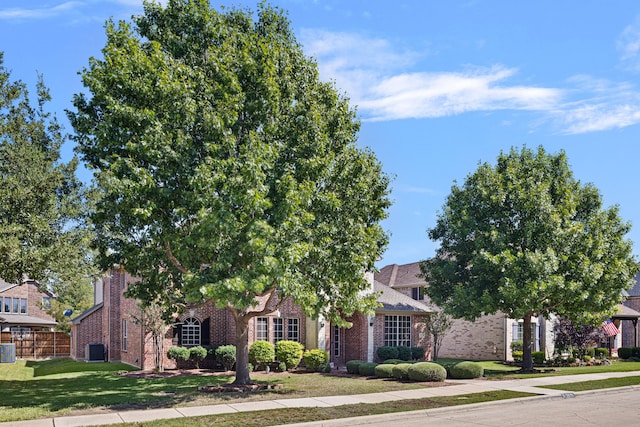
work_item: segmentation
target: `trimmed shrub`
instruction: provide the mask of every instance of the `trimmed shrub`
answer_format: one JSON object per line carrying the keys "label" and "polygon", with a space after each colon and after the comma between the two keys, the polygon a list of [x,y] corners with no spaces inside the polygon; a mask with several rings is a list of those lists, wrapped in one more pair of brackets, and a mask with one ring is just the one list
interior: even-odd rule
{"label": "trimmed shrub", "polygon": [[375,369],[378,364],[373,362],[364,362],[359,365],[358,369],[360,375],[369,377],[371,376],[375,376]]}
{"label": "trimmed shrub", "polygon": [[424,381],[431,382],[441,382],[445,380],[447,375],[446,369],[442,366],[436,363],[430,362],[420,362],[415,364],[409,365],[408,372],[408,376],[410,380],[424,382]]}
{"label": "trimmed shrub", "polygon": [[511,341],[511,349],[513,352],[518,351],[523,351],[523,341],[521,340]]}
{"label": "trimmed shrub", "polygon": [[592,359],[592,357],[588,355],[587,355],[583,356],[583,358],[584,362],[588,362],[587,363],[591,361]]}
{"label": "trimmed shrub", "polygon": [[226,371],[232,370],[234,365],[236,361],[236,347],[233,345],[224,345],[219,347],[215,350],[216,360],[223,365]]}
{"label": "trimmed shrub", "polygon": [[411,360],[412,356],[411,348],[409,347],[403,346],[399,346],[397,347],[398,353],[398,357],[396,358],[403,360],[403,361],[407,361]]}
{"label": "trimmed shrub", "polygon": [[200,361],[201,361],[207,357],[208,351],[204,347],[200,346],[194,346],[196,347],[191,347],[189,350],[189,358],[195,363],[196,369],[200,369]]}
{"label": "trimmed shrub", "polygon": [[168,349],[167,354],[168,358],[177,361],[175,362],[182,361],[188,361],[190,357],[190,353],[189,349],[185,347],[173,346]]}
{"label": "trimmed shrub", "polygon": [[412,357],[411,355],[412,360],[420,360],[424,359],[425,355],[425,349],[422,347],[411,347],[411,351]]}
{"label": "trimmed shrub", "polygon": [[630,347],[622,347],[618,348],[618,357],[621,359],[628,359],[632,357],[632,348]]}
{"label": "trimmed shrub", "polygon": [[275,347],[276,360],[286,365],[286,370],[292,369],[296,368],[299,364],[302,358],[304,347],[301,343],[293,341],[283,340],[285,341],[278,341]]}
{"label": "trimmed shrub", "polygon": [[456,379],[470,379],[479,378],[483,376],[484,372],[484,368],[479,364],[474,362],[466,361],[458,363],[452,367],[449,372],[451,378]]}
{"label": "trimmed shrub", "polygon": [[541,351],[534,351],[536,352],[532,352],[532,357],[534,364],[538,364],[539,365],[544,364],[546,357],[545,352]]}
{"label": "trimmed shrub", "polygon": [[389,364],[393,365],[403,363],[407,363],[407,362],[400,359],[388,359],[382,362],[384,364]]}
{"label": "trimmed shrub", "polygon": [[278,371],[281,372],[285,372],[287,370],[287,366],[285,362],[279,362],[278,365]]}
{"label": "trimmed shrub", "polygon": [[399,352],[397,347],[391,346],[381,346],[377,348],[376,353],[378,357],[380,360],[395,359],[399,359]]}
{"label": "trimmed shrub", "polygon": [[319,372],[323,370],[328,363],[329,357],[328,352],[323,350],[317,349],[311,349],[313,350],[308,350],[303,353],[303,359],[305,364],[308,369]]}
{"label": "trimmed shrub", "polygon": [[351,360],[346,362],[346,365],[347,373],[352,374],[359,374],[359,365],[366,362],[359,360]]}
{"label": "trimmed shrub", "polygon": [[514,360],[514,362],[522,362],[523,358],[523,352],[521,351],[513,351],[512,354],[512,356]]}
{"label": "trimmed shrub", "polygon": [[252,343],[249,348],[249,362],[252,363],[255,368],[260,370],[265,369],[266,365],[275,361],[275,348],[273,344],[267,341],[259,340]]}
{"label": "trimmed shrub", "polygon": [[393,366],[392,373],[393,377],[399,380],[408,380],[409,378],[408,371],[409,367],[413,366],[412,364],[406,363],[400,363],[402,364],[391,365]]}
{"label": "trimmed shrub", "polygon": [[603,359],[607,357],[609,353],[608,349],[606,348],[598,347],[600,348],[595,348],[594,352],[594,356],[598,359]]}
{"label": "trimmed shrub", "polygon": [[374,372],[376,377],[381,378],[393,378],[393,369],[395,365],[389,364],[380,364],[375,367]]}

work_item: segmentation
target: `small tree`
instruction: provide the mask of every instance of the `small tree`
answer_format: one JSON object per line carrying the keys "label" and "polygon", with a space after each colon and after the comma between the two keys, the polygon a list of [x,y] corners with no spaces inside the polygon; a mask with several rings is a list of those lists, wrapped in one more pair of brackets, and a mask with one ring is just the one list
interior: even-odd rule
{"label": "small tree", "polygon": [[595,326],[588,323],[575,322],[567,318],[558,318],[554,325],[555,343],[556,351],[569,351],[573,349],[578,350],[578,358],[583,359],[587,348],[595,346],[606,339],[606,334],[601,326]]}
{"label": "small tree", "polygon": [[236,347],[233,345],[224,345],[216,348],[215,353],[216,360],[223,365],[226,371],[232,370],[234,365],[236,362]]}
{"label": "small tree", "polygon": [[439,351],[443,340],[447,331],[449,330],[453,323],[453,318],[443,311],[432,313],[424,317],[425,330],[433,337],[433,360],[437,360]]}
{"label": "small tree", "polygon": [[166,322],[164,316],[164,310],[162,305],[155,302],[149,303],[139,303],[140,315],[138,316],[131,314],[134,323],[141,325],[143,331],[145,336],[150,335],[153,343],[154,361],[154,368],[160,372],[164,372],[164,338],[171,325]]}
{"label": "small tree", "polygon": [[[200,369],[199,363],[206,358],[206,357],[208,353],[207,349],[201,346],[194,346],[196,347],[191,347],[189,350],[190,355],[190,359],[194,362],[196,369]],[[234,351],[235,353],[235,348]]]}

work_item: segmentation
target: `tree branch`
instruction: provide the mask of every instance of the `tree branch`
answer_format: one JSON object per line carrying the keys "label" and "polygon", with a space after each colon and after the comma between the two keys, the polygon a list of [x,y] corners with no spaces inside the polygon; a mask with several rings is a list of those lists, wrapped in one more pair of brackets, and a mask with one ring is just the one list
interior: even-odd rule
{"label": "tree branch", "polygon": [[173,254],[171,250],[170,243],[166,241],[165,246],[165,250],[168,257],[170,261],[181,273],[186,274],[188,273],[188,270],[183,266],[182,265]]}

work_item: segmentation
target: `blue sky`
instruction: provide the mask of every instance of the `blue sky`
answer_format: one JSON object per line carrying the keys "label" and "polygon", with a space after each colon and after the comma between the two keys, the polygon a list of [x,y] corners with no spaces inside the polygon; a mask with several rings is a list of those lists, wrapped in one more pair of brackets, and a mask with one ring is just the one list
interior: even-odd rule
{"label": "blue sky", "polygon": [[[446,1],[278,0],[270,3],[287,10],[293,27],[306,52],[317,59],[323,79],[332,79],[357,107],[362,123],[359,144],[372,148],[394,180],[390,215],[383,225],[391,234],[389,247],[378,266],[422,260],[433,255],[437,244],[428,240],[426,230],[433,225],[454,181],[461,183],[483,161],[494,162],[500,151],[524,145],[534,148],[542,144],[549,152],[566,151],[576,178],[600,188],[606,206],[619,204],[622,218],[635,224],[628,238],[640,244],[640,201],[638,189],[640,126],[640,2],[623,0],[610,3],[599,1],[563,2],[540,0],[535,2],[455,0]],[[20,1],[0,1],[0,50],[5,52],[4,63],[14,78],[33,86],[40,72],[54,97],[50,107],[66,125],[64,110],[71,108],[72,95],[83,90],[78,73],[93,55],[99,57],[105,40],[103,24],[108,18],[125,19],[142,11],[140,0]],[[213,1],[212,6],[256,7],[257,1]],[[73,147],[68,143],[63,154],[69,156]]]}

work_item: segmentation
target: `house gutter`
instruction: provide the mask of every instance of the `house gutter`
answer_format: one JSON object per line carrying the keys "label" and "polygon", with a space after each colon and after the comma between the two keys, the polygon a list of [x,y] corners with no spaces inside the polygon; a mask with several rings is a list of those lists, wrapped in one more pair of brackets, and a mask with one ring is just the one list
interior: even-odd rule
{"label": "house gutter", "polygon": [[508,338],[507,331],[507,316],[505,313],[504,320],[504,325],[503,329],[504,335],[504,346],[503,361],[507,362],[507,350],[508,346],[507,339]]}

